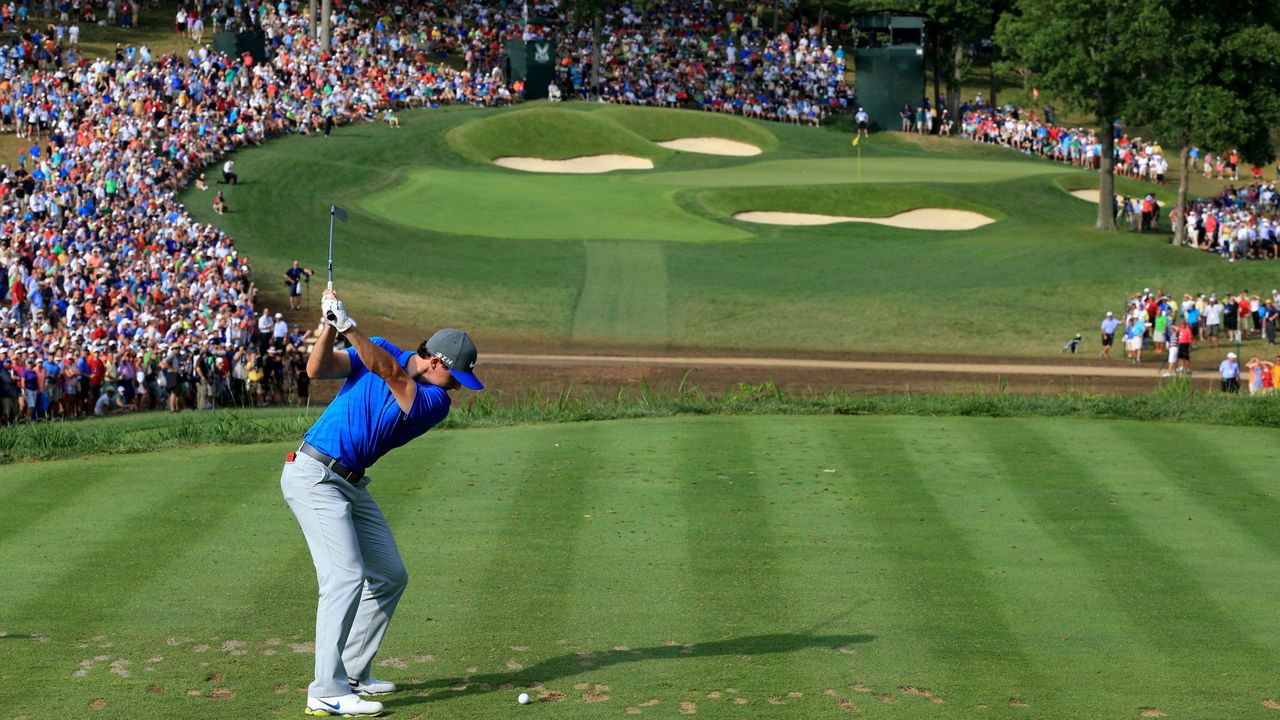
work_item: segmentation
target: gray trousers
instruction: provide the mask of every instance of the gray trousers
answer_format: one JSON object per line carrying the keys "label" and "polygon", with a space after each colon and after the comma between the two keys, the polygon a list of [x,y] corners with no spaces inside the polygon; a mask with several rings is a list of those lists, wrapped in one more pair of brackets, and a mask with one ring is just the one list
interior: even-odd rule
{"label": "gray trousers", "polygon": [[315,565],[319,589],[315,645],[315,678],[308,690],[308,696],[324,698],[350,694],[349,679],[366,680],[370,675],[373,660],[407,582],[407,574],[385,516],[366,488],[370,478],[364,477],[356,487],[327,469],[323,464],[308,456],[299,453],[294,461],[285,463],[280,482],[284,498],[300,524]]}

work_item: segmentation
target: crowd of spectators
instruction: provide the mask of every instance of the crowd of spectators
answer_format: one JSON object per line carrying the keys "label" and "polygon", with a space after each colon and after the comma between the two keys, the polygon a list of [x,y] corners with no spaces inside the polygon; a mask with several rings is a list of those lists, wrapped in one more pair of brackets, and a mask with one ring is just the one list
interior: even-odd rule
{"label": "crowd of spectators", "polygon": [[1202,345],[1209,350],[1218,349],[1225,343],[1237,345],[1256,337],[1271,346],[1277,342],[1277,325],[1280,321],[1280,290],[1273,289],[1270,294],[1252,293],[1246,289],[1239,292],[1184,294],[1179,299],[1161,289],[1145,288],[1142,292],[1131,294],[1124,311],[1118,316],[1108,311],[1100,324],[1102,348],[1101,356],[1109,359],[1116,340],[1122,341],[1128,361],[1142,364],[1144,351],[1151,350],[1159,362],[1167,362],[1166,373],[1190,372],[1191,350]]}
{"label": "crowd of spectators", "polygon": [[819,125],[836,112],[851,112],[852,92],[845,80],[845,50],[830,42],[830,32],[841,33],[842,27],[826,28],[817,23],[790,22],[776,32],[763,26],[760,5],[752,6],[745,12],[710,0],[668,0],[649,4],[626,3],[608,10],[602,20],[600,86],[592,89],[593,31],[589,23],[575,24],[554,7],[542,6],[537,10],[556,19],[545,28],[534,28],[534,36],[544,35],[555,40],[562,55],[556,82],[581,99],[596,96],[609,103],[690,108],[796,124]]}
{"label": "crowd of spectators", "polygon": [[1229,186],[1213,197],[1193,202],[1188,207],[1185,229],[1185,244],[1205,251],[1218,254],[1229,261],[1256,259],[1272,259],[1280,255],[1280,194],[1274,182],[1256,182],[1240,188]]}

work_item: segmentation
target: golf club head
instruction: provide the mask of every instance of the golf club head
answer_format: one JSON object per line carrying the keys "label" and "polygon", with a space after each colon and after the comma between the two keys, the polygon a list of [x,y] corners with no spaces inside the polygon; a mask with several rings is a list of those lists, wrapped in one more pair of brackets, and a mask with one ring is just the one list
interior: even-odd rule
{"label": "golf club head", "polygon": [[340,221],[345,223],[348,218],[347,212],[343,208],[333,205],[331,208],[331,214],[336,217]]}

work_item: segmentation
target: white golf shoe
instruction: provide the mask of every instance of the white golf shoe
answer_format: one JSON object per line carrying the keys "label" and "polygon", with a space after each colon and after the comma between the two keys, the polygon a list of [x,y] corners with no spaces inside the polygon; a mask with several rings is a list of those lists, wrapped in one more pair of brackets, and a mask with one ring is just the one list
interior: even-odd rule
{"label": "white golf shoe", "polygon": [[368,717],[381,715],[384,706],[378,702],[365,700],[353,693],[341,696],[325,698],[308,697],[305,714],[315,716],[346,717]]}
{"label": "white golf shoe", "polygon": [[362,697],[377,696],[396,692],[397,688],[394,682],[383,680],[371,676],[363,681],[352,679],[350,681],[352,692]]}

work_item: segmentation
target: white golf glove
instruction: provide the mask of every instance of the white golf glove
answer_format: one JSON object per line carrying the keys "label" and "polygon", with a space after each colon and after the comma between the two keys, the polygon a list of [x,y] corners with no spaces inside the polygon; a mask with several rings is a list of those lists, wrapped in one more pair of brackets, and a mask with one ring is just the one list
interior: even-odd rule
{"label": "white golf glove", "polygon": [[348,315],[342,302],[333,296],[327,294],[322,301],[322,309],[324,322],[330,324],[340,333],[344,333],[353,327],[357,327],[357,322]]}

